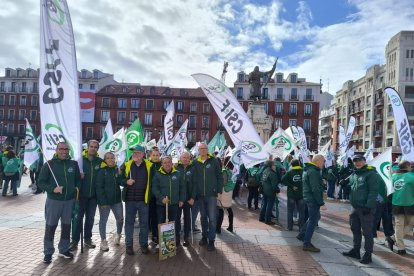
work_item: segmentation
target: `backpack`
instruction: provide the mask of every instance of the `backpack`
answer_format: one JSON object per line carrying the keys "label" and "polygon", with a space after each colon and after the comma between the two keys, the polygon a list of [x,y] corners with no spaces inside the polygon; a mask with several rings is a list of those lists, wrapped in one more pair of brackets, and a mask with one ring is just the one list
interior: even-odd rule
{"label": "backpack", "polygon": [[247,184],[248,187],[258,187],[260,183],[260,181],[257,181],[257,176],[258,168],[256,167],[252,167],[247,170],[248,179]]}

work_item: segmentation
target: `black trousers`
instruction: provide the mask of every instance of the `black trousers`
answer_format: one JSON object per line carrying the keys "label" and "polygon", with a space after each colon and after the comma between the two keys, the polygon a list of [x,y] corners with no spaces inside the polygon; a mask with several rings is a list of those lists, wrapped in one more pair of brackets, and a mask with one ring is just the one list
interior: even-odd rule
{"label": "black trousers", "polygon": [[258,206],[258,198],[259,196],[258,187],[248,187],[249,192],[248,199],[248,207],[251,208],[252,206],[252,200],[254,200],[254,205],[257,210]]}
{"label": "black trousers", "polygon": [[375,210],[375,208],[371,209],[368,214],[364,215],[361,208],[356,208],[350,215],[350,224],[351,230],[353,234],[353,245],[355,249],[359,251],[361,247],[362,239],[363,234],[365,242],[364,246],[365,252],[371,254],[373,251],[373,244],[374,246],[373,237],[373,229],[374,225],[373,225]]}
{"label": "black trousers", "polygon": [[[217,229],[220,229],[222,225],[224,217],[224,209],[222,208],[218,208],[218,212],[217,225]],[[229,227],[233,228],[233,212],[231,207],[229,208],[224,208],[227,210],[228,214],[229,223]]]}

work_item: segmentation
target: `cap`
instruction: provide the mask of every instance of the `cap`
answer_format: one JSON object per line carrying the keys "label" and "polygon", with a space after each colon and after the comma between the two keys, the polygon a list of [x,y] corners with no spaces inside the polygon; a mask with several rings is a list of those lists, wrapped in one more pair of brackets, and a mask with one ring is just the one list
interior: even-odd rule
{"label": "cap", "polygon": [[140,145],[136,145],[135,147],[129,149],[132,150],[136,150],[142,152],[146,153],[145,152],[145,148],[144,147]]}
{"label": "cap", "polygon": [[361,160],[367,161],[366,160],[366,159],[363,155],[357,154],[358,155],[354,155],[352,159],[352,161]]}

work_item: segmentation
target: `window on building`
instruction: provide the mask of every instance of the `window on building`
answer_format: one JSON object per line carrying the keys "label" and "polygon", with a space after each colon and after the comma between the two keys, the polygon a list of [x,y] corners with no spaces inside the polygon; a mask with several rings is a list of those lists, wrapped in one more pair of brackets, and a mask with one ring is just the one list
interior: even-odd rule
{"label": "window on building", "polygon": [[99,77],[99,72],[98,71],[94,71],[93,73],[94,77],[94,79],[98,79]]}
{"label": "window on building", "polygon": [[151,110],[154,109],[154,100],[152,99],[147,99],[146,102],[146,108],[147,110]]}
{"label": "window on building", "polygon": [[289,119],[289,126],[296,126],[296,119]]}
{"label": "window on building", "polygon": [[311,120],[309,119],[305,119],[304,122],[303,127],[304,131],[310,131],[311,129]]}
{"label": "window on building", "polygon": [[95,90],[95,84],[90,84],[90,90]]}
{"label": "window on building", "polygon": [[197,103],[191,103],[190,106],[190,112],[192,113],[196,113],[197,111]]}
{"label": "window on building", "polygon": [[176,125],[179,127],[181,127],[182,123],[183,125],[184,120],[184,116],[182,115],[176,115]]}
{"label": "window on building", "polygon": [[0,95],[0,106],[4,106],[5,104],[5,95]]}
{"label": "window on building", "polygon": [[267,88],[262,88],[262,99],[263,99],[267,100],[268,98],[268,88],[266,87]]}
{"label": "window on building", "polygon": [[208,142],[209,140],[209,132],[207,131],[201,131],[201,142]]}
{"label": "window on building", "polygon": [[240,82],[244,82],[245,76],[243,73],[239,73],[238,76],[238,81]]}
{"label": "window on building", "polygon": [[152,114],[150,113],[145,113],[144,122],[144,124],[148,126],[148,125],[152,125]]}
{"label": "window on building", "polygon": [[371,131],[371,127],[370,126],[366,126],[365,129],[365,136],[369,136]]}
{"label": "window on building", "polygon": [[22,106],[26,106],[26,99],[27,99],[25,95],[21,95],[20,98],[19,105]]}
{"label": "window on building", "polygon": [[410,54],[410,50],[408,48],[406,51],[406,58],[409,58]]}
{"label": "window on building", "polygon": [[86,70],[82,70],[81,73],[81,78],[86,78],[87,73]]}
{"label": "window on building", "polygon": [[127,106],[127,100],[124,98],[119,98],[118,101],[118,108],[126,108]]}
{"label": "window on building", "polygon": [[35,82],[33,84],[33,92],[38,92],[38,84],[39,83]]}
{"label": "window on building", "polygon": [[208,103],[203,103],[203,113],[210,113],[210,104]]}
{"label": "window on building", "polygon": [[131,123],[135,121],[138,117],[138,112],[132,111],[134,112],[130,112],[130,121]]}
{"label": "window on building", "polygon": [[277,100],[282,100],[284,99],[283,94],[283,88],[277,88],[277,92],[276,97]]}
{"label": "window on building", "polygon": [[290,105],[290,109],[289,111],[290,115],[297,115],[297,104],[295,103],[291,103]]}
{"label": "window on building", "polygon": [[283,81],[283,74],[277,74],[276,77],[276,82],[278,83],[282,83]]}
{"label": "window on building", "polygon": [[388,139],[387,140],[387,147],[392,147],[393,145],[393,140],[394,139],[390,138]]}
{"label": "window on building", "polygon": [[139,106],[140,100],[136,98],[132,98],[131,101],[131,106],[132,110],[134,108],[139,108]]}
{"label": "window on building", "polygon": [[81,83],[78,84],[79,89],[83,89],[83,84]]}
{"label": "window on building", "polygon": [[17,82],[12,82],[11,85],[11,92],[17,92],[16,89],[17,91],[16,86],[17,88],[16,83]]}
{"label": "window on building", "polygon": [[182,101],[177,101],[176,104],[176,109],[177,111],[181,111],[181,113],[184,109],[184,102]]}
{"label": "window on building", "polygon": [[126,121],[126,112],[124,111],[118,111],[117,114],[117,123],[120,124],[124,124]]}
{"label": "window on building", "polygon": [[16,103],[16,96],[14,95],[10,95],[9,98],[9,105],[14,106]]}
{"label": "window on building", "polygon": [[370,121],[371,119],[371,110],[367,110],[366,113],[365,119],[366,121]]}
{"label": "window on building", "polygon": [[298,100],[297,88],[291,88],[290,100]]}
{"label": "window on building", "polygon": [[0,92],[6,92],[5,89],[5,82],[0,82]]}
{"label": "window on building", "polygon": [[203,116],[202,119],[202,128],[209,128],[210,124],[210,117],[208,116]]}
{"label": "window on building", "polygon": [[25,124],[19,124],[18,126],[18,130],[19,134],[25,134],[26,130],[25,128]]}
{"label": "window on building", "polygon": [[275,129],[278,129],[279,127],[282,128],[282,119],[275,119]]}
{"label": "window on building", "polygon": [[170,100],[164,100],[163,103],[163,109],[166,110],[167,110],[167,109],[171,102]]}
{"label": "window on building", "polygon": [[7,130],[5,130],[9,133],[14,133],[14,124],[13,123],[9,123],[8,125],[7,123]]}
{"label": "window on building", "polygon": [[93,138],[93,127],[86,127],[86,138],[90,139]]}
{"label": "window on building", "polygon": [[22,87],[21,91],[23,92],[27,92],[27,86],[26,82],[22,82]]}
{"label": "window on building", "polygon": [[31,106],[38,106],[38,96],[37,95],[35,96],[31,96]]}
{"label": "window on building", "polygon": [[191,128],[196,128],[196,116],[194,115],[190,115],[189,118],[189,123],[188,127]]}
{"label": "window on building", "polygon": [[10,120],[14,120],[15,118],[15,110],[13,109],[9,109],[8,118]]}
{"label": "window on building", "polygon": [[305,95],[305,100],[313,100],[313,95],[312,88],[306,88]]}
{"label": "window on building", "polygon": [[11,76],[11,72],[10,69],[7,69],[6,72],[6,77],[10,77]]}
{"label": "window on building", "polygon": [[266,114],[268,114],[268,105],[267,101],[264,105],[264,109]]}
{"label": "window on building", "polygon": [[110,111],[102,110],[101,113],[101,122],[107,122],[109,120],[110,116]]}
{"label": "window on building", "polygon": [[26,116],[26,110],[24,109],[20,109],[19,112],[19,118],[17,119],[21,120],[25,120]]}
{"label": "window on building", "polygon": [[238,99],[242,99],[243,97],[243,87],[238,87],[237,90],[237,96],[236,94],[237,98]]}
{"label": "window on building", "polygon": [[188,133],[188,138],[187,136],[188,142],[196,142],[196,131],[192,130],[189,130]]}
{"label": "window on building", "polygon": [[37,110],[31,110],[30,113],[30,120],[36,120],[37,118]]}
{"label": "window on building", "polygon": [[311,116],[312,114],[312,104],[305,104],[304,107],[304,115],[307,116]]}
{"label": "window on building", "polygon": [[276,103],[275,108],[275,115],[282,115],[283,113],[283,104],[281,103]]}
{"label": "window on building", "polygon": [[101,107],[105,108],[109,108],[110,106],[110,98],[102,98],[102,103]]}
{"label": "window on building", "polygon": [[[2,109],[0,109],[0,120],[6,119],[4,117],[4,110]],[[0,128],[1,130],[1,126]]]}
{"label": "window on building", "polygon": [[368,149],[370,145],[370,141],[365,141],[364,144],[364,149],[367,150],[368,150]]}
{"label": "window on building", "polygon": [[296,83],[297,81],[297,75],[295,74],[291,74],[290,78],[291,82],[292,83]]}

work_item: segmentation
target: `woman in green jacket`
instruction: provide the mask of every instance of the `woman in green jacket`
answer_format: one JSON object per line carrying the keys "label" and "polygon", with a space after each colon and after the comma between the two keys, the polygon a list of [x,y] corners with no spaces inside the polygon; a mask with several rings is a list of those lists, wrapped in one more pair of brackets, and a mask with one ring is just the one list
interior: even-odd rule
{"label": "woman in green jacket", "polygon": [[9,150],[3,158],[2,156],[2,163],[4,170],[3,169],[4,178],[3,176],[4,184],[2,194],[2,196],[6,196],[6,195],[8,188],[9,182],[11,183],[11,187],[13,192],[13,196],[17,196],[17,181],[19,180],[20,176],[19,169],[20,171],[20,161],[16,156],[15,152],[13,150]]}
{"label": "woman in green jacket", "polygon": [[276,223],[271,221],[272,210],[275,202],[276,196],[280,191],[278,185],[281,179],[279,174],[276,170],[276,163],[273,161],[268,161],[270,165],[264,172],[262,178],[262,183],[263,187],[262,191],[263,195],[263,203],[262,208],[260,214],[259,221],[263,222],[269,225],[273,225]]}
{"label": "woman in green jacket", "polygon": [[111,209],[116,219],[117,232],[113,236],[114,243],[119,246],[122,230],[124,220],[121,190],[119,185],[123,185],[122,176],[119,172],[116,163],[115,155],[108,151],[104,156],[104,162],[101,164],[101,168],[98,173],[96,181],[96,195],[100,213],[99,230],[101,238],[101,242],[100,249],[103,251],[109,251],[108,243],[106,239],[106,226]]}
{"label": "woman in green jacket", "polygon": [[222,196],[220,201],[218,201],[218,214],[216,230],[217,234],[221,233],[221,227],[224,217],[224,209],[227,209],[229,221],[229,227],[226,229],[230,232],[233,232],[233,212],[231,207],[232,203],[232,192],[235,186],[235,182],[232,179],[232,175],[233,165],[230,161],[230,156],[224,159],[223,164],[222,164],[224,168],[222,169],[223,179],[223,187]]}

